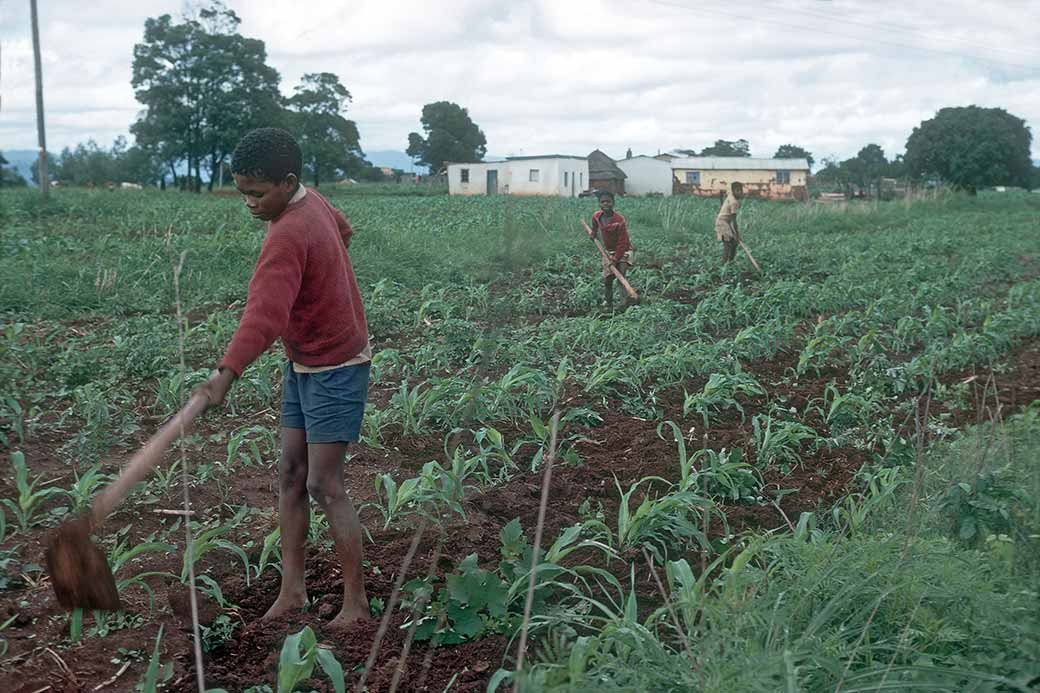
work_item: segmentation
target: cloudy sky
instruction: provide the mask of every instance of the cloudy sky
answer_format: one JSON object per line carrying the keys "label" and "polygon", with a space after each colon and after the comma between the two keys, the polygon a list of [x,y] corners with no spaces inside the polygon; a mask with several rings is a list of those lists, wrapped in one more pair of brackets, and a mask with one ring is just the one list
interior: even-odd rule
{"label": "cloudy sky", "polygon": [[[778,145],[790,142],[807,147],[818,158],[851,156],[868,141],[881,144],[889,156],[901,153],[911,128],[945,105],[1003,106],[1034,129],[1033,157],[1040,159],[1040,48],[1036,42],[1040,1],[1010,0],[994,3],[971,0],[880,2],[873,0],[760,0],[738,3],[707,0],[311,0],[305,4],[227,0],[242,19],[241,33],[266,41],[270,64],[282,74],[282,91],[289,94],[304,72],[334,71],[354,96],[348,115],[358,123],[364,150],[406,149],[408,132],[418,129],[422,104],[447,99],[465,106],[487,135],[489,153],[500,155],[553,153],[584,154],[598,146],[612,156],[705,146],[717,139],[749,139],[753,156],[771,156]],[[133,44],[142,39],[144,19],[168,13],[179,17],[188,7],[182,0],[39,0],[49,150],[93,138],[106,147],[118,134],[126,134],[139,109],[130,84]],[[29,0],[0,0],[0,150],[36,147]]]}

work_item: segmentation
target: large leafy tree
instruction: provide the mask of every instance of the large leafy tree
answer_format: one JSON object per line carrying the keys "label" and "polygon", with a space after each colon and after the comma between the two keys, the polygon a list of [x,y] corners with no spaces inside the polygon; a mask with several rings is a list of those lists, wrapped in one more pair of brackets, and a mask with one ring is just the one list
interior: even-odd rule
{"label": "large leafy tree", "polygon": [[712,146],[708,147],[701,151],[700,156],[731,157],[751,157],[749,142],[745,139],[741,139],[734,141],[720,140],[719,139]]}
{"label": "large leafy tree", "polygon": [[909,173],[916,178],[934,177],[955,186],[973,190],[979,186],[998,185],[1014,185],[1029,187],[1032,168],[1030,153],[1032,135],[1025,121],[1000,108],[983,108],[974,105],[965,107],[950,107],[939,110],[935,116],[916,127],[907,140],[905,162]]}
{"label": "large leafy tree", "polygon": [[811,170],[815,160],[811,153],[802,147],[791,144],[784,144],[779,147],[773,157],[776,159],[806,159]]}
{"label": "large leafy tree", "polygon": [[238,32],[240,17],[217,1],[177,23],[169,14],[146,20],[144,41],[134,46],[132,81],[136,97],[146,108],[132,128],[139,145],[153,152],[174,169],[178,162],[187,162],[190,186],[198,191],[203,165],[212,172],[226,159],[241,136],[251,128],[283,123],[278,73],[266,64],[266,50],[263,42],[241,36]]}
{"label": "large leafy tree", "polygon": [[873,191],[880,199],[882,191],[882,177],[898,175],[903,163],[898,159],[892,163],[888,161],[881,146],[871,143],[860,149],[856,156],[839,162],[833,159],[825,159],[823,168],[816,174],[816,179],[819,183],[836,185],[849,198],[856,191]]}
{"label": "large leafy tree", "polygon": [[425,105],[422,111],[421,122],[426,138],[414,132],[409,134],[407,154],[427,166],[435,173],[441,170],[447,161],[462,162],[480,162],[486,153],[486,137],[477,124],[473,122],[466,109],[452,102],[441,101]]}
{"label": "large leafy tree", "polygon": [[[48,176],[52,181],[57,180],[61,180],[61,167],[60,160],[51,153],[47,151],[47,166]],[[30,175],[32,182],[37,185],[40,185],[39,174],[39,156],[33,162]]]}
{"label": "large leafy tree", "polygon": [[113,151],[106,150],[91,139],[73,148],[66,147],[61,152],[59,169],[51,176],[54,180],[73,185],[83,185],[89,183],[103,184],[108,181],[120,181],[117,158],[121,148],[125,150],[125,140],[121,141],[117,140]]}
{"label": "large leafy tree", "polygon": [[359,142],[360,137],[356,124],[343,116],[351,99],[349,91],[342,85],[335,74],[323,72],[304,75],[294,94],[288,101],[294,131],[298,136],[303,152],[305,168],[312,178],[315,187],[319,186],[321,179],[327,180],[339,174],[356,174],[367,166]]}
{"label": "large leafy tree", "polygon": [[862,188],[875,187],[877,196],[880,200],[881,194],[881,178],[886,174],[889,165],[883,150],[879,145],[871,143],[861,148],[854,160],[854,170],[857,184]]}

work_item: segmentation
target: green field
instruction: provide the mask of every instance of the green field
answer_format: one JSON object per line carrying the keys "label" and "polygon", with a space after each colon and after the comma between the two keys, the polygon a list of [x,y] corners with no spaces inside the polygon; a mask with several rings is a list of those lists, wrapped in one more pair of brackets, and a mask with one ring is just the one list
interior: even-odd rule
{"label": "green field", "polygon": [[[107,524],[99,539],[120,582],[125,612],[65,614],[55,603],[41,560],[46,531],[89,505],[90,498],[207,375],[235,330],[264,230],[233,197],[154,192],[57,190],[45,204],[32,191],[0,192],[0,676],[6,690],[123,690],[194,690],[183,517],[165,512],[181,508],[185,468],[193,505],[207,685],[228,690],[313,690],[365,684],[372,690],[511,690],[546,459],[554,459],[522,682],[524,690],[711,691],[1036,690],[1040,669],[1040,468],[1040,194],[930,195],[919,199],[834,206],[750,201],[741,212],[741,231],[763,269],[756,273],[744,257],[723,268],[713,230],[715,200],[618,198],[637,251],[630,279],[644,300],[626,312],[604,313],[598,257],[577,223],[596,208],[592,200],[394,195],[360,186],[327,194],[356,227],[350,252],[366,306],[375,355],[362,442],[351,449],[347,485],[366,525],[366,577],[374,618],[341,635],[321,630],[338,606],[340,579],[320,513],[312,527],[308,563],[311,608],[285,621],[258,622],[278,589],[277,422],[283,354],[275,347],[245,372],[223,410],[212,412]],[[306,626],[328,654],[296,667],[284,662]],[[548,429],[554,413],[560,421],[555,449]],[[380,650],[370,669],[364,667],[375,640]]]}

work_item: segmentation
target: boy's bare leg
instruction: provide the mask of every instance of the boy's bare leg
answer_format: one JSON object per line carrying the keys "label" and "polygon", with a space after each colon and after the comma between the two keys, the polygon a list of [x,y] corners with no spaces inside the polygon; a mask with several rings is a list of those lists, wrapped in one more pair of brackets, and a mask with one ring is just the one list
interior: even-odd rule
{"label": "boy's bare leg", "polygon": [[613,309],[613,286],[614,278],[612,274],[604,278],[605,300],[607,310],[610,311]]}
{"label": "boy's bare leg", "polygon": [[279,516],[281,535],[282,569],[283,573],[279,596],[263,618],[268,619],[277,617],[291,610],[303,608],[307,602],[307,596],[304,573],[305,559],[305,547],[310,517],[309,499],[307,490],[308,472],[308,450],[303,429],[281,427],[282,451],[279,469],[280,492],[279,497]]}
{"label": "boy's bare leg", "polygon": [[345,628],[355,621],[369,617],[369,603],[365,589],[362,564],[362,528],[357,514],[344,489],[343,472],[344,460],[347,449],[347,443],[309,444],[308,451],[309,468],[307,479],[307,488],[310,494],[324,510],[335,545],[335,549],[341,564],[343,579],[344,599],[341,611],[329,624],[330,628]]}

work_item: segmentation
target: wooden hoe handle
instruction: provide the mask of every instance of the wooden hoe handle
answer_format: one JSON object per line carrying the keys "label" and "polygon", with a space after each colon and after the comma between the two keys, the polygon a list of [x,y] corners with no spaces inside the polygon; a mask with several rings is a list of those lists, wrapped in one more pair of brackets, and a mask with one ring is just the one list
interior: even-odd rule
{"label": "wooden hoe handle", "polygon": [[756,270],[761,272],[761,268],[751,253],[749,249],[742,240],[738,240],[739,245],[744,251]]}
{"label": "wooden hoe handle", "polygon": [[186,405],[139,449],[128,463],[124,467],[115,481],[98,494],[94,501],[91,514],[94,527],[101,525],[115,507],[121,503],[136,484],[141,481],[160,463],[167,448],[180,437],[182,430],[186,432],[192,422],[208,405],[208,398],[203,394],[199,393],[192,396]]}
{"label": "wooden hoe handle", "polygon": [[640,297],[624,276],[616,267],[612,259],[598,239],[595,236],[592,230],[586,222],[582,219],[582,224],[600,253],[607,263],[609,268],[619,282],[631,298],[638,301]]}

